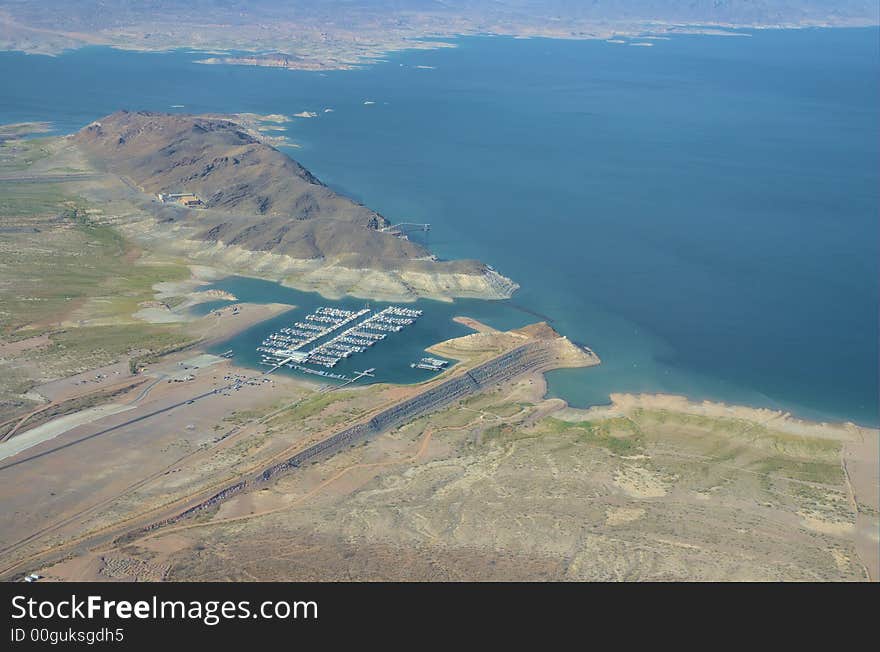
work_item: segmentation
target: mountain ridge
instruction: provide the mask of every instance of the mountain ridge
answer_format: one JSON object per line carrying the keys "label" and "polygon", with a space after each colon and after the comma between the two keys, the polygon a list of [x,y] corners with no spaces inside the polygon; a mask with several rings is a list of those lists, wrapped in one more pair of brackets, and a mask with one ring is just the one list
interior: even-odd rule
{"label": "mountain ridge", "polygon": [[119,0],[0,0],[0,49],[52,54],[89,45],[106,45],[128,49],[159,51],[185,47],[218,54],[249,53],[253,56],[219,57],[213,61],[312,70],[345,69],[382,59],[387,53],[407,49],[449,46],[437,39],[483,34],[531,37],[586,39],[626,35],[710,32],[717,28],[864,26],[880,24],[877,3],[870,0],[839,0],[833,3],[815,0],[595,0],[588,3],[569,0],[447,0],[438,3],[421,0],[297,0],[283,3],[273,0],[157,0],[135,3]]}
{"label": "mountain ridge", "polygon": [[[445,299],[461,296],[488,298],[508,298],[518,286],[488,266],[476,260],[439,260],[423,246],[387,229],[391,223],[379,213],[332,190],[303,166],[230,118],[119,110],[84,127],[68,139],[99,170],[115,176],[145,195],[141,203],[152,217],[137,226],[127,227],[141,238],[171,246],[183,254],[240,272],[252,272],[308,289],[332,288],[333,294],[399,297],[431,296]],[[173,201],[165,203],[158,197],[178,193],[191,193],[199,199],[199,207],[185,207]]]}

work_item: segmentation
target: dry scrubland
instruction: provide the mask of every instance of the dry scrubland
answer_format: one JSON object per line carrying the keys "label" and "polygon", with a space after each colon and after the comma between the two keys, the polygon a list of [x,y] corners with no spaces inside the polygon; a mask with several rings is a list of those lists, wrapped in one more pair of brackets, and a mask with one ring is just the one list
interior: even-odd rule
{"label": "dry scrubland", "polygon": [[[485,396],[388,436],[377,449],[347,453],[311,475],[329,479],[352,468],[310,499],[295,504],[309,487],[308,479],[285,479],[270,496],[252,498],[252,509],[281,500],[295,503],[289,510],[176,534],[184,549],[169,555],[171,579],[342,579],[809,580],[862,580],[866,573],[854,546],[855,514],[841,465],[841,441],[797,438],[746,421],[703,418],[661,411],[639,410],[618,418],[570,422],[549,416],[535,419],[542,407],[524,399],[525,385],[518,391]],[[161,537],[145,545],[147,559],[163,546]],[[859,510],[876,516],[876,502],[859,504]],[[433,437],[419,456],[422,442],[434,430]],[[401,462],[368,467],[397,458]]]}
{"label": "dry scrubland", "polygon": [[[177,321],[197,298],[200,281],[185,261],[144,252],[120,236],[118,226],[140,209],[126,198],[123,181],[99,175],[58,139],[20,140],[20,134],[41,128],[17,126],[0,134],[0,193],[0,439],[28,414],[28,428],[110,401],[126,410],[83,424],[3,462],[0,551],[7,569],[53,559],[41,573],[56,579],[142,580],[551,579],[651,579],[860,580],[878,575],[878,434],[855,426],[804,425],[766,411],[699,405],[662,397],[615,397],[614,406],[586,411],[568,409],[560,400],[545,400],[542,376],[522,377],[302,468],[181,522],[114,543],[119,536],[228,483],[412,394],[417,389],[379,385],[320,394],[308,383],[280,377],[269,383],[224,361],[193,372],[194,378],[178,385],[179,365],[196,351],[173,351],[268,317],[284,307],[245,307],[238,323],[221,320]],[[473,365],[506,351],[526,333],[500,333],[464,318],[479,333],[436,345],[431,351]],[[186,397],[226,387],[192,405],[173,407]],[[120,381],[93,381],[96,367],[121,376]],[[148,364],[149,375],[126,376],[130,364]],[[242,389],[228,389],[230,374],[245,380]],[[168,407],[161,417],[132,418]]]}
{"label": "dry scrubland", "polygon": [[[147,385],[134,388],[115,401],[125,409],[77,425],[13,457],[0,458],[0,492],[7,496],[6,508],[0,516],[0,577],[14,578],[27,569],[69,556],[75,564],[99,560],[97,576],[104,578],[104,555],[154,532],[156,525],[168,530],[168,518],[185,525],[207,522],[215,513],[238,509],[233,502],[217,502],[209,499],[248,478],[265,477],[262,472],[347,428],[355,420],[366,421],[425,393],[441,397],[446,376],[465,377],[465,370],[458,366],[419,386],[372,385],[326,392],[305,381],[237,369],[227,360],[208,355],[186,360],[184,354],[172,354],[151,366]],[[555,355],[536,354],[536,359],[557,366],[593,364],[597,362],[546,327],[534,327],[512,332],[465,336],[446,345],[471,352],[473,359],[463,355],[469,370],[490,351],[505,353],[521,350],[523,343],[549,339]],[[195,504],[207,507],[178,522],[176,517]],[[44,480],[38,484],[26,482],[36,473]],[[265,480],[250,483],[251,489],[266,486]],[[321,456],[305,464],[322,466]],[[67,577],[83,577],[80,570]],[[365,441],[352,441],[353,449]],[[132,562],[131,568],[148,567]]]}
{"label": "dry scrubland", "polygon": [[108,223],[103,209],[92,205],[79,194],[89,171],[76,160],[57,157],[58,139],[0,139],[0,424],[39,405],[43,399],[30,391],[40,383],[105,365],[131,356],[177,347],[196,338],[178,326],[156,326],[132,317],[141,302],[153,299],[153,283],[186,279],[191,273],[180,261],[151,259],[127,242]]}
{"label": "dry scrubland", "polygon": [[[277,313],[280,306],[248,307],[237,323],[192,317],[187,309],[200,302],[236,298],[200,289],[217,272],[190,264],[188,260],[143,248],[123,234],[124,221],[143,214],[134,201],[140,194],[120,179],[99,173],[63,138],[22,138],[47,129],[40,123],[0,126],[0,440],[10,432],[20,418],[55,398],[43,388],[47,383],[120,363],[121,377],[158,359],[162,355],[230,335],[232,330]],[[45,415],[58,416],[108,399],[95,383],[93,374],[81,378],[91,383],[80,391],[95,394],[64,406],[54,406]]]}
{"label": "dry scrubland", "polygon": [[[540,375],[509,383],[297,471],[258,491],[237,496],[193,520],[169,526],[123,545],[109,546],[43,571],[53,578],[153,579],[158,568],[167,580],[829,580],[859,581],[876,574],[877,489],[876,432],[853,427],[813,426],[810,435],[792,433],[781,414],[778,427],[761,412],[711,417],[660,407],[640,407],[638,400],[617,410],[570,411],[560,400],[541,400],[545,387]],[[313,398],[269,421],[270,430],[279,434],[303,421],[308,432],[343,422],[377,399],[354,392]],[[874,448],[857,454],[862,464],[849,480],[841,461],[864,441]],[[858,530],[857,517],[870,525]]]}

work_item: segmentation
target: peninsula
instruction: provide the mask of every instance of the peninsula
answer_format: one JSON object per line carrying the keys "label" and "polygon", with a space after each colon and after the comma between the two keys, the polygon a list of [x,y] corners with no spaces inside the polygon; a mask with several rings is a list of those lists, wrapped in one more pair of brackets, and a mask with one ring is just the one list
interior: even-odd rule
{"label": "peninsula", "polygon": [[92,123],[65,141],[90,168],[106,176],[95,193],[85,195],[128,201],[137,208],[128,218],[118,220],[117,228],[141,244],[231,272],[267,278],[299,289],[316,290],[329,297],[348,295],[372,299],[409,300],[424,296],[443,300],[459,297],[497,299],[510,297],[518,286],[485,264],[473,260],[441,261],[377,212],[331,190],[312,173],[264,140],[259,133],[227,118],[120,111]]}
{"label": "peninsula", "polygon": [[[293,306],[249,304],[205,284],[235,267],[304,284],[303,261],[333,279],[350,259],[386,285],[420,265],[439,278],[450,268],[474,266],[476,280],[495,273],[479,263],[442,262],[392,229],[385,217],[328,189],[301,166],[266,144],[247,118],[117,113],[67,138],[22,138],[45,127],[34,123],[0,129],[0,201],[2,262],[0,315],[0,488],[8,503],[0,519],[1,576],[13,581],[33,572],[47,579],[136,580],[482,579],[551,580],[876,580],[878,431],[847,424],[806,424],[784,414],[672,397],[614,395],[610,406],[579,410],[547,395],[546,370],[597,365],[598,356],[542,323],[503,332],[466,315],[454,319],[472,331],[426,349],[453,364],[419,384],[356,383],[333,387],[300,376],[249,369],[211,347],[269,318],[297,319]],[[233,303],[199,316],[186,308],[219,299]],[[321,253],[304,259],[301,239]]]}

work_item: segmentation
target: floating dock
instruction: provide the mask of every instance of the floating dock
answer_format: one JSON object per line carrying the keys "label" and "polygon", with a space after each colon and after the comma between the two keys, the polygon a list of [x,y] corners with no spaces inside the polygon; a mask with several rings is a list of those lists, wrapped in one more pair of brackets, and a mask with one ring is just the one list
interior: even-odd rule
{"label": "floating dock", "polygon": [[[283,366],[308,373],[341,380],[348,380],[347,376],[324,371],[334,367],[343,359],[364,351],[411,324],[423,314],[421,310],[390,306],[367,317],[372,312],[368,307],[358,311],[351,311],[326,307],[321,307],[294,324],[267,336],[257,350],[262,356],[262,364],[272,367],[265,373],[271,373]],[[366,317],[354,325],[344,328],[362,317]],[[303,365],[314,365],[326,369],[321,370]]]}
{"label": "floating dock", "polygon": [[426,357],[421,359],[418,363],[414,362],[410,364],[411,368],[415,368],[433,371],[443,371],[449,363],[449,361],[430,357]]}

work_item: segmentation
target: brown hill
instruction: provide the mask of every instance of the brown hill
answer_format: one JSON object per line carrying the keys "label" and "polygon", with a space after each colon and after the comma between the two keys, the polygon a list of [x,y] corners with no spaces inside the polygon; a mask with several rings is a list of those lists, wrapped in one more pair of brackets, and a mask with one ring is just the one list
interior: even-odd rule
{"label": "brown hill", "polygon": [[303,220],[330,217],[374,228],[383,220],[373,211],[333,192],[295,161],[246,132],[244,128],[228,120],[206,117],[120,111],[89,125],[75,136],[75,141],[118,173],[130,177],[149,193],[196,192],[209,207],[274,217],[283,216]]}
{"label": "brown hill", "polygon": [[[159,194],[193,193],[204,203],[198,209],[152,202],[156,220],[149,236],[190,243],[193,255],[233,258],[238,267],[260,265],[259,272],[296,285],[307,281],[293,278],[305,263],[312,272],[322,268],[330,271],[309,279],[308,284],[332,285],[367,294],[381,293],[377,286],[395,286],[394,294],[433,296],[483,296],[490,298],[508,296],[517,286],[478,261],[436,261],[424,246],[381,230],[390,223],[378,213],[331,190],[305,168],[233,120],[218,117],[119,111],[87,126],[70,138],[97,168],[119,176],[153,197]],[[386,276],[358,282],[358,273],[365,271],[386,272]]]}
{"label": "brown hill", "polygon": [[369,266],[427,257],[430,253],[415,243],[376,232],[389,222],[376,212],[334,192],[294,160],[260,140],[229,119],[120,111],[83,128],[73,139],[99,167],[126,177],[150,194],[192,192],[202,199],[209,211],[191,211],[183,218],[192,225],[204,226],[200,234],[204,240],[240,246],[251,251],[266,251],[307,259],[344,259]]}

